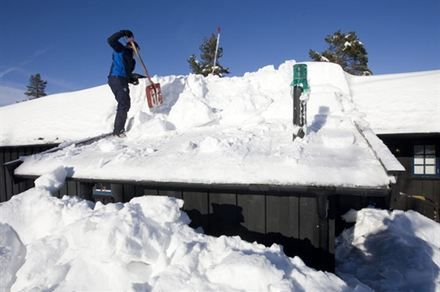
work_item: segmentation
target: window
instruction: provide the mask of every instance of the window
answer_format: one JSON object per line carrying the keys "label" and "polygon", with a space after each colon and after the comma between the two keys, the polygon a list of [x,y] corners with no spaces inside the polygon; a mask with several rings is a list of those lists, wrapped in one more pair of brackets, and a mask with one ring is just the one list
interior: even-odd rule
{"label": "window", "polygon": [[110,196],[112,195],[111,188],[111,184],[105,183],[97,183],[94,188],[94,190],[93,194],[96,195],[106,195]]}
{"label": "window", "polygon": [[436,160],[435,145],[414,145],[414,175],[436,175],[437,172],[436,167]]}

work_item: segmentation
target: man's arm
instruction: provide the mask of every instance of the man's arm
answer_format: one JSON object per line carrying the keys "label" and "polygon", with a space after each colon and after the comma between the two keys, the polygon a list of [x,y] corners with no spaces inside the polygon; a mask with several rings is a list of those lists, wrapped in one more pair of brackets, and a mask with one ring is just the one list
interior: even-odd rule
{"label": "man's arm", "polygon": [[119,42],[119,39],[123,37],[133,38],[133,34],[131,31],[127,30],[122,30],[118,32],[117,32],[110,36],[107,40],[108,43],[115,51],[120,52],[124,50],[124,45]]}

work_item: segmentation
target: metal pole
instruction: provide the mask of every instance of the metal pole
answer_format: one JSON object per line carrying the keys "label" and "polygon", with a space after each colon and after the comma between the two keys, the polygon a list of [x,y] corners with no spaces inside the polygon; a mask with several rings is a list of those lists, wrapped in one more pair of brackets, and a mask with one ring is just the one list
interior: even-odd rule
{"label": "metal pole", "polygon": [[213,75],[216,67],[216,65],[217,56],[219,45],[220,35],[220,31],[221,31],[220,27],[217,27],[217,41],[216,45],[214,61],[213,66],[212,73]]}
{"label": "metal pole", "polygon": [[301,102],[300,98],[302,94],[303,90],[302,87],[298,86],[294,86],[293,93],[293,124],[296,126],[302,127],[304,124],[303,125],[303,121],[301,118]]}

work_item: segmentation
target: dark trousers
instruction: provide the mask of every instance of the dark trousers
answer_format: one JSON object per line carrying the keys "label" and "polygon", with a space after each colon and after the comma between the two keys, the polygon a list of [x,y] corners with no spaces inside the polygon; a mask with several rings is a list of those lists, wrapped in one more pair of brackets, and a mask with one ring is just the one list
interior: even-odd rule
{"label": "dark trousers", "polygon": [[118,134],[124,131],[126,119],[127,119],[127,113],[130,108],[130,100],[128,82],[128,78],[121,77],[117,76],[108,76],[108,83],[118,103],[117,108],[114,124],[114,128],[113,133]]}

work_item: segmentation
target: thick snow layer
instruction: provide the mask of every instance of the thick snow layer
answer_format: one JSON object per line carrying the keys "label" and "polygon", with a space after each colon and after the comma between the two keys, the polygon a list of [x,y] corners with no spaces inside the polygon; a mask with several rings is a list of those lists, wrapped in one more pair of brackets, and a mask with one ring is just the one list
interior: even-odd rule
{"label": "thick snow layer", "polygon": [[60,167],[36,180],[36,187],[18,195],[0,205],[0,290],[23,291],[373,291],[436,291],[440,289],[440,225],[414,212],[409,212],[366,209],[357,212],[352,211],[345,215],[345,220],[357,223],[354,227],[345,231],[338,239],[336,250],[338,276],[307,267],[299,257],[288,258],[277,244],[269,247],[243,241],[238,237],[212,237],[196,232],[188,226],[189,220],[186,214],[181,211],[183,201],[171,197],[147,196],[134,198],[130,202],[104,205],[66,196],[61,199],[51,196],[51,191],[55,191],[62,184],[67,172],[65,168]]}
{"label": "thick snow layer", "polygon": [[395,157],[391,155],[390,151],[387,147],[373,132],[370,128],[364,129],[360,126],[359,127],[369,144],[374,149],[377,156],[380,160],[384,167],[388,172],[402,172],[406,170]]}
{"label": "thick snow layer", "polygon": [[274,245],[268,248],[258,244],[245,242],[238,237],[212,237],[198,233],[188,226],[189,220],[186,214],[180,211],[184,201],[167,197],[138,197],[125,204],[96,204],[67,196],[60,199],[51,196],[49,190],[55,190],[67,173],[62,167],[40,178],[35,188],[13,197],[10,201],[0,204],[0,261],[3,270],[0,274],[0,283],[13,291],[343,291],[349,288],[342,280],[333,274],[314,270],[306,266],[299,257],[289,258],[284,255],[280,246]]}
{"label": "thick snow layer", "polygon": [[[362,187],[387,187],[390,179],[368,143],[352,121],[360,119],[353,106],[349,108],[345,104],[352,104],[346,77],[340,66],[326,63],[308,63],[309,81],[312,90],[308,98],[307,125],[308,133],[304,139],[297,138],[292,142],[292,136],[298,129],[292,125],[292,111],[291,82],[294,62],[289,60],[276,69],[271,65],[241,77],[221,78],[214,76],[205,77],[198,75],[164,77],[159,79],[162,85],[165,104],[159,108],[151,111],[146,107],[143,86],[132,87],[132,105],[127,123],[128,137],[124,139],[109,137],[84,146],[71,145],[60,151],[42,155],[26,157],[23,164],[16,170],[16,174],[39,175],[61,165],[69,168],[72,177],[114,180],[198,183],[239,184],[306,185]],[[99,127],[87,126],[91,115],[101,127],[101,132],[109,131],[112,124],[115,102],[105,86],[91,90],[74,94],[68,98],[58,97],[71,112],[76,112],[77,119],[86,119],[79,122],[72,120],[67,128],[77,135],[96,135]],[[101,112],[91,108],[88,114],[83,114],[83,107],[75,103],[91,103],[94,94],[104,108]],[[53,120],[53,115],[48,115],[47,121]],[[102,100],[107,95],[107,101]],[[390,159],[394,159],[389,152]]]}
{"label": "thick snow layer", "polygon": [[440,133],[440,70],[423,72],[360,77],[347,75],[353,99],[360,111],[366,114],[366,119],[376,134],[407,133]]}
{"label": "thick snow layer", "polygon": [[[311,82],[312,90],[321,87],[335,87],[344,94],[351,95],[359,110],[366,114],[366,119],[376,133],[413,133],[440,132],[440,83],[440,70],[424,72],[370,76],[354,76],[347,74],[343,76],[332,64],[309,65],[309,75],[314,76]],[[243,121],[259,112],[268,104],[272,104],[270,114],[278,116],[290,115],[290,105],[272,102],[278,94],[287,94],[285,86],[292,81],[291,73],[283,76],[263,73],[273,71],[273,67],[268,66],[255,73],[247,73],[243,77],[223,78],[219,82],[215,76],[202,81],[196,75],[153,77],[162,85],[166,104],[158,112],[163,113],[172,124],[157,122],[156,127],[146,126],[145,130],[163,130],[173,126],[180,129],[208,124],[214,121],[221,115],[223,124]],[[91,137],[111,131],[116,105],[108,85],[75,92],[58,94],[7,106],[0,107],[0,146],[16,145],[58,143]],[[136,104],[129,113],[133,122],[151,118],[150,113],[146,108],[142,85],[130,87],[132,98]],[[206,104],[207,97],[222,109],[221,114],[218,108]],[[197,114],[188,114],[187,110],[194,107]],[[0,88],[0,94],[7,94],[6,89]],[[293,63],[288,61],[283,68],[290,67]],[[177,107],[172,108],[178,100]]]}
{"label": "thick snow layer", "polygon": [[114,116],[115,106],[110,99],[112,95],[110,88],[107,85],[98,87],[69,93],[64,93],[51,95],[8,106],[0,107],[0,145],[6,146],[11,145],[19,145],[61,143],[66,141],[75,140],[98,135],[110,131]]}

